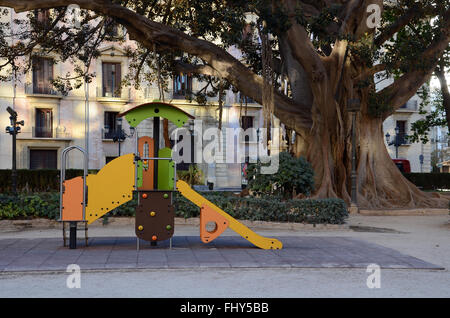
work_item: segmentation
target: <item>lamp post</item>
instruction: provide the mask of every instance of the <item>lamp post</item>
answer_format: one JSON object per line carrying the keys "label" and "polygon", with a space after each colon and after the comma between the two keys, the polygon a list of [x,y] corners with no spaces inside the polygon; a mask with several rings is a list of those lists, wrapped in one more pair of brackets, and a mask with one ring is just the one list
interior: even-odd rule
{"label": "lamp post", "polygon": [[394,141],[391,142],[390,140],[391,134],[390,136],[389,132],[385,135],[388,146],[390,146],[394,145],[396,150],[396,159],[398,159],[398,149],[401,144],[399,136],[399,129],[398,125],[395,129],[395,133]]}
{"label": "lamp post", "polygon": [[357,213],[359,209],[357,203],[357,182],[356,159],[356,118],[357,114],[360,110],[361,103],[359,99],[350,99],[348,102],[347,110],[352,113],[352,169],[351,178],[352,182],[351,193],[351,202],[350,213]]}
{"label": "lamp post", "polygon": [[127,138],[131,137],[134,135],[135,129],[134,127],[130,127],[130,134],[126,134],[122,127],[122,117],[121,119],[120,117],[116,119],[116,128],[115,130],[110,132],[110,127],[107,125],[105,125],[105,134],[109,136],[114,142],[118,142],[118,155],[120,158],[121,154],[121,142],[122,142]]}
{"label": "lamp post", "polygon": [[11,126],[6,127],[6,133],[7,133],[11,134],[13,139],[12,144],[12,175],[11,173],[12,181],[12,192],[15,197],[17,194],[17,179],[16,156],[16,137],[18,133],[20,133],[21,128],[20,125],[24,127],[24,121],[17,121],[18,113],[10,107],[7,107],[7,110],[10,115],[9,119],[10,117]]}

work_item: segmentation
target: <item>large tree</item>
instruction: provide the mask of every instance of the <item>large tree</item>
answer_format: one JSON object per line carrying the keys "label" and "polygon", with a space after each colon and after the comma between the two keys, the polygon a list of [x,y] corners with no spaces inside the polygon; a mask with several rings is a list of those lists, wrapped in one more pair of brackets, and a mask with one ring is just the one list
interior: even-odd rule
{"label": "large tree", "polygon": [[[10,7],[19,12],[43,8],[59,8],[74,4],[104,17],[109,17],[124,26],[132,39],[139,43],[139,48],[132,54],[136,61],[135,79],[140,77],[139,65],[161,63],[175,69],[198,74],[203,77],[230,84],[244,95],[262,103],[268,101],[263,96],[273,96],[274,114],[290,129],[296,132],[295,154],[305,156],[314,165],[317,197],[340,197],[349,201],[352,145],[351,140],[351,115],[347,108],[349,100],[357,98],[362,102],[357,121],[357,144],[358,200],[361,207],[418,207],[445,206],[449,201],[420,191],[403,177],[389,156],[384,143],[382,124],[384,120],[409,100],[434,72],[450,41],[450,2],[446,0],[401,0],[393,1],[371,0],[253,0],[160,0],[0,0],[0,6]],[[375,75],[394,79],[393,83],[377,91]],[[238,60],[226,50],[231,46],[237,46],[243,53],[243,59]],[[379,27],[374,27],[377,23],[377,7],[383,15]],[[247,26],[246,19],[250,15],[256,18]],[[272,83],[273,91],[268,95],[268,83]],[[281,89],[281,84],[288,82],[288,89]],[[267,76],[266,69],[272,70],[271,77]],[[55,35],[61,41],[67,37]],[[257,34],[257,38],[251,36],[252,30]],[[58,29],[63,32],[78,32]]]}

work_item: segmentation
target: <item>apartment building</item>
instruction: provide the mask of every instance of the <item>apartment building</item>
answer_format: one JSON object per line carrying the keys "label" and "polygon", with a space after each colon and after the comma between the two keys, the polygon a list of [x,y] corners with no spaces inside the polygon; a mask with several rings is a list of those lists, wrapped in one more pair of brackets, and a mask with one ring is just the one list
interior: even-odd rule
{"label": "apartment building", "polygon": [[[17,138],[17,169],[57,169],[61,167],[60,159],[62,150],[68,146],[75,145],[85,148],[85,108],[88,101],[89,109],[89,169],[100,169],[107,163],[118,156],[134,151],[134,138],[126,138],[121,142],[115,142],[114,138],[120,124],[126,135],[130,131],[127,122],[118,120],[117,115],[121,112],[140,104],[162,99],[156,84],[143,83],[138,91],[133,87],[120,87],[120,83],[127,73],[130,61],[121,45],[115,42],[104,42],[100,48],[100,56],[91,63],[89,72],[97,74],[92,82],[78,89],[74,89],[64,96],[53,88],[52,79],[72,71],[74,67],[70,62],[62,63],[57,61],[56,56],[42,56],[38,53],[33,57],[30,71],[8,82],[2,82],[0,88],[0,125],[9,126],[9,114],[5,111],[8,106],[14,108],[19,115],[19,120],[24,120],[25,124]],[[219,114],[218,97],[208,97],[207,105],[199,105],[194,101],[189,101],[185,96],[191,92],[195,92],[204,86],[188,74],[174,74],[169,86],[163,97],[164,101],[172,103],[202,121],[203,129],[218,126]],[[245,111],[241,106],[239,93],[234,93],[230,90],[226,94],[223,108],[222,123],[223,128],[257,128],[263,125],[262,107],[247,97],[241,96],[247,100]],[[242,163],[234,163],[207,164],[203,163],[198,165],[204,174],[206,182],[213,182],[216,187],[240,187],[242,182]],[[11,169],[12,139],[9,134],[2,133],[0,137],[0,169]],[[83,159],[81,153],[71,152],[68,159],[67,168],[83,168]],[[153,121],[145,121],[138,127],[137,134],[153,136]],[[127,46],[134,46],[134,42],[128,40],[124,29],[118,27],[114,30],[117,36],[125,37]],[[257,147],[256,141],[246,138],[242,141],[246,150]],[[10,9],[10,15],[2,18],[7,20],[14,19],[16,14]],[[187,169],[187,165],[181,164],[177,169]],[[186,123],[186,128],[191,129],[192,123]],[[176,128],[170,123],[169,132]],[[275,125],[280,126],[279,120],[275,120]]]}

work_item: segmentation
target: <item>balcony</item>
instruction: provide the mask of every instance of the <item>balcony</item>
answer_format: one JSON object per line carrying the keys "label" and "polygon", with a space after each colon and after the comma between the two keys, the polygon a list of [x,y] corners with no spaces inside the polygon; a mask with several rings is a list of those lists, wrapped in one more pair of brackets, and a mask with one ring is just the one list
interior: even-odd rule
{"label": "balcony", "polygon": [[[183,94],[179,91],[175,91],[171,89],[172,90],[166,90],[162,93],[164,93],[164,100],[168,101],[175,100],[191,100],[195,101],[195,94],[199,93],[199,90],[195,90],[190,93]],[[150,100],[161,100],[160,92],[158,88],[151,87],[147,87],[144,91],[144,98]],[[210,96],[206,95],[206,102],[213,103],[218,103],[218,96]]]}
{"label": "balcony", "polygon": [[418,101],[416,100],[410,100],[402,106],[396,111],[400,112],[405,113],[411,112],[409,113],[416,112],[417,112],[419,107],[418,106]]}
{"label": "balcony", "polygon": [[397,144],[400,146],[408,146],[412,144],[408,137],[410,137],[405,133],[399,133],[397,136]]}
{"label": "balcony", "polygon": [[31,96],[54,97],[52,98],[62,98],[62,93],[56,90],[51,86],[47,86],[39,87],[29,83],[25,83],[25,94]]}
{"label": "balcony", "polygon": [[113,102],[126,103],[129,101],[131,94],[131,88],[123,88],[119,91],[120,90],[117,90],[113,92],[108,92],[103,89],[103,87],[97,87],[96,92],[96,96],[98,101],[101,102]]}
{"label": "balcony", "polygon": [[[246,96],[243,96],[242,104],[243,102],[244,106],[246,101],[247,101],[247,104],[259,104],[251,98]],[[241,93],[239,92],[234,94],[234,103],[239,104],[240,104],[241,101],[240,100]]]}

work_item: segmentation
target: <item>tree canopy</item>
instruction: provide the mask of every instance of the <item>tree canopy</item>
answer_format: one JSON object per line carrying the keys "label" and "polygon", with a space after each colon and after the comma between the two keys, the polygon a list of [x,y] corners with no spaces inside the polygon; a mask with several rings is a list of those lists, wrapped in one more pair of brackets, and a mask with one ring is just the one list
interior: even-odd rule
{"label": "tree canopy", "polygon": [[[358,198],[363,206],[412,205],[435,205],[437,201],[420,192],[397,172],[385,149],[381,128],[382,121],[408,101],[429,80],[449,46],[450,36],[450,0],[401,0],[393,1],[371,0],[226,0],[40,0],[0,0],[0,6],[11,7],[17,12],[55,8],[49,20],[43,24],[30,13],[22,23],[17,34],[11,34],[8,22],[2,24],[0,34],[0,57],[7,61],[3,66],[16,68],[16,56],[30,56],[38,46],[43,53],[52,52],[58,53],[62,60],[76,59],[85,63],[98,54],[98,44],[108,36],[108,25],[113,22],[123,25],[137,46],[126,50],[133,62],[127,80],[136,85],[170,75],[175,71],[195,74],[217,88],[230,86],[260,103],[265,104],[263,95],[267,93],[267,75],[263,71],[265,67],[271,71],[274,113],[287,128],[297,132],[295,154],[303,155],[313,163],[316,180],[316,195],[320,197],[339,196],[349,201],[351,165],[351,115],[347,108],[349,99],[359,99],[361,106],[358,118],[357,136],[358,178]],[[70,3],[81,7],[81,27],[76,28],[68,22],[67,7]],[[377,89],[377,81],[394,79],[382,89]],[[78,68],[77,75],[82,76],[83,68]],[[9,39],[13,36],[18,40],[13,43]],[[232,54],[235,48],[241,55]],[[62,81],[60,86],[71,87]]]}

